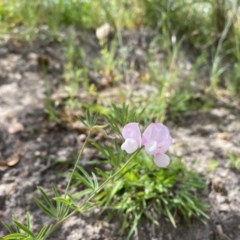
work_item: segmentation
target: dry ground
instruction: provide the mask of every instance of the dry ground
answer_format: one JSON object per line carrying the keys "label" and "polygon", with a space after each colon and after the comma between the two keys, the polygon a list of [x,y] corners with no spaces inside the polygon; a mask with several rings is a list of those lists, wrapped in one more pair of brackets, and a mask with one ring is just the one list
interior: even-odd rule
{"label": "dry ground", "polygon": [[[51,184],[56,184],[59,190],[65,188],[64,174],[67,170],[68,164],[61,164],[55,160],[69,161],[79,148],[84,138],[84,131],[60,123],[49,122],[44,107],[44,100],[46,96],[46,78],[56,94],[61,88],[64,61],[62,43],[39,36],[35,42],[28,43],[12,37],[1,38],[0,48],[0,184],[0,219],[9,222],[14,214],[18,219],[23,220],[27,211],[31,213],[36,227],[50,221],[36,206],[32,199],[37,193],[37,186],[41,186],[47,189],[51,189]],[[240,169],[230,167],[229,153],[240,158],[240,106],[228,96],[221,95],[211,109],[186,112],[177,121],[168,123],[175,141],[169,152],[178,156],[183,156],[187,164],[206,176],[206,199],[211,205],[209,221],[205,225],[195,220],[189,226],[181,225],[178,229],[174,229],[163,219],[158,227],[142,220],[134,239],[150,240],[148,239],[199,240],[217,239],[222,240],[240,240]],[[95,212],[84,215],[80,214],[69,219],[55,234],[52,239],[68,240],[87,239],[124,239],[117,234],[118,227],[117,221],[107,222],[103,220]],[[150,36],[141,30],[138,34],[127,32],[125,36],[130,39],[126,47],[139,64],[144,60],[144,51],[146,46],[140,42]],[[89,33],[88,39],[79,41],[87,52],[88,57],[97,56],[98,45],[94,33]],[[111,92],[111,88],[106,88],[93,72],[94,81],[98,82],[100,91]],[[91,161],[91,149],[86,149],[83,161]],[[84,98],[86,92],[79,88],[79,99]],[[0,226],[0,236],[5,233],[4,227]],[[42,68],[43,64],[48,74],[44,74]],[[128,76],[130,78],[138,75],[137,73]],[[118,98],[114,92],[114,99]],[[7,164],[14,165],[10,168]],[[20,161],[15,166],[15,162]]]}

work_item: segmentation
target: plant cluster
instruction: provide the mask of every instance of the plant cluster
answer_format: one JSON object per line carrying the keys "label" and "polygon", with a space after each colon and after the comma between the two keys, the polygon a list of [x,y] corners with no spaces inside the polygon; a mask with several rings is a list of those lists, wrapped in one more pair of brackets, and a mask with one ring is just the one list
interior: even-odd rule
{"label": "plant cluster", "polygon": [[[206,218],[207,205],[199,197],[199,191],[205,187],[204,180],[195,173],[187,170],[184,164],[180,161],[174,159],[169,168],[162,169],[153,164],[152,155],[156,158],[156,154],[163,154],[167,149],[170,143],[168,139],[170,136],[168,130],[164,125],[158,124],[150,124],[143,134],[143,142],[146,151],[143,152],[141,145],[129,153],[125,153],[120,147],[119,142],[122,137],[118,134],[123,133],[123,138],[136,137],[135,132],[132,136],[132,125],[136,131],[137,124],[129,123],[129,120],[134,121],[137,114],[126,106],[121,107],[113,106],[112,114],[106,118],[107,124],[103,125],[98,125],[98,119],[96,115],[92,116],[88,111],[82,122],[88,129],[88,134],[83,144],[72,170],[70,171],[65,192],[61,194],[54,186],[52,195],[47,194],[43,188],[39,187],[40,198],[35,198],[35,201],[39,208],[52,219],[52,224],[46,225],[37,230],[32,229],[30,213],[26,217],[26,224],[21,223],[14,217],[12,224],[3,223],[9,233],[1,239],[7,240],[12,239],[20,239],[38,240],[48,239],[57,228],[60,225],[70,217],[78,212],[83,212],[95,208],[99,208],[107,212],[111,215],[117,212],[122,214],[122,233],[129,239],[135,231],[140,220],[144,216],[157,224],[160,216],[165,216],[176,228],[178,221],[178,217],[182,216],[186,221],[190,221],[192,217]],[[112,170],[107,170],[96,168],[95,171],[90,173],[81,166],[81,159],[85,145],[90,142],[102,154],[106,162],[112,164]],[[108,124],[118,130],[112,133],[119,136],[116,140],[115,145],[109,144],[103,146],[91,140],[91,135],[97,131],[104,131]],[[121,119],[126,125],[122,129],[118,124]],[[80,190],[73,192],[70,190],[74,185],[75,190],[78,185]],[[154,140],[158,140],[156,149],[154,150]],[[165,148],[161,153],[159,142]],[[161,135],[165,130],[167,135]],[[114,117],[122,115],[120,119]],[[166,140],[167,145],[164,145]]]}
{"label": "plant cluster", "polygon": [[[22,223],[14,217],[12,224],[4,223],[9,233],[2,239],[47,239],[61,223],[77,212],[82,212],[95,208],[100,208],[110,217],[117,213],[122,213],[122,226],[121,231],[129,240],[143,216],[159,225],[159,218],[163,217],[176,227],[182,217],[187,223],[194,217],[206,219],[207,206],[200,196],[205,184],[204,179],[196,173],[186,168],[184,158],[180,159],[165,154],[171,142],[170,131],[163,124],[153,123],[155,119],[162,122],[178,119],[183,112],[198,109],[208,109],[212,104],[220,89],[228,89],[231,94],[239,94],[240,84],[240,52],[239,5],[238,1],[217,0],[196,1],[188,0],[101,0],[97,1],[85,0],[38,0],[34,1],[24,0],[1,0],[0,5],[0,34],[18,30],[20,36],[28,40],[34,39],[40,31],[42,25],[47,25],[52,39],[59,41],[59,32],[62,26],[76,26],[85,31],[96,29],[104,23],[109,23],[113,29],[113,40],[104,39],[97,42],[99,49],[98,58],[92,59],[92,66],[87,65],[85,49],[76,45],[77,37],[73,30],[67,39],[62,40],[65,63],[64,70],[64,88],[68,96],[66,102],[56,103],[51,99],[51,88],[46,76],[47,93],[45,105],[51,121],[61,117],[57,108],[57,104],[63,104],[65,109],[84,111],[90,109],[101,115],[101,124],[96,116],[87,111],[85,118],[79,118],[88,130],[88,134],[68,178],[65,192],[59,192],[56,187],[52,187],[52,194],[48,195],[46,190],[39,187],[40,198],[35,199],[36,204],[52,219],[52,224],[46,225],[39,229],[32,229],[30,213],[26,217],[26,223]],[[146,60],[143,68],[139,70],[129,62],[127,54],[122,54],[126,49],[122,33],[124,28],[134,29],[153,28],[156,34],[149,40],[145,54]],[[120,93],[120,103],[131,102],[132,110],[126,105],[119,106],[106,104],[105,99],[99,103],[99,92],[96,85],[89,80],[90,70],[107,79],[108,87],[117,87]],[[121,84],[131,71],[139,71],[138,85],[151,85],[155,90],[136,100],[132,91],[124,91]],[[101,154],[105,160],[100,163],[102,167],[90,172],[82,167],[81,158],[86,144],[92,144]],[[110,131],[112,138],[103,145],[93,141],[91,137],[96,131]],[[235,169],[239,169],[239,156],[230,153],[228,165]],[[81,86],[94,100],[79,101],[77,97]],[[111,164],[111,170],[103,168],[105,163]],[[146,127],[142,135],[139,126]],[[79,190],[72,192],[73,187]],[[213,160],[213,170],[216,164]],[[132,109],[139,109],[138,113]]]}

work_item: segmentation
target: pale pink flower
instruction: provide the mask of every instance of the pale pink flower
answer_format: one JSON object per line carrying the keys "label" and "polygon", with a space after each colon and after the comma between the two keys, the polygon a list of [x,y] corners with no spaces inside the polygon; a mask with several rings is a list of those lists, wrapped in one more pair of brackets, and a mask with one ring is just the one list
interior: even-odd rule
{"label": "pale pink flower", "polygon": [[145,130],[142,136],[142,144],[145,148],[146,152],[154,157],[155,164],[160,167],[167,167],[170,162],[170,159],[165,153],[169,147],[172,141],[168,128],[164,125],[160,123],[151,123]]}
{"label": "pale pink flower", "polygon": [[144,146],[146,152],[154,157],[154,161],[157,166],[162,167],[167,167],[170,162],[170,158],[165,153],[169,147],[172,141],[168,128],[164,125],[160,123],[151,123],[144,131],[142,137],[140,132],[139,123],[133,122],[125,125],[122,130],[122,135],[125,140],[123,144],[121,145],[121,149],[125,151],[130,154],[136,151],[139,147]]}
{"label": "pale pink flower", "polygon": [[121,149],[126,151],[126,152],[130,154],[134,152],[140,147],[141,147],[141,134],[139,126],[139,124],[134,122],[133,123],[129,123],[124,126],[122,130],[122,135],[125,140],[123,144],[121,145]]}

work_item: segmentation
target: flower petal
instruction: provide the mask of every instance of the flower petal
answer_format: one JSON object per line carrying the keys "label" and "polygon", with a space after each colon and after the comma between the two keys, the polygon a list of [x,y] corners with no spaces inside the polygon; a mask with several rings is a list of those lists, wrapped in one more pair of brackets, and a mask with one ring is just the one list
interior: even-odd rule
{"label": "flower petal", "polygon": [[139,148],[141,145],[141,134],[139,126],[139,124],[135,122],[131,122],[133,123],[129,123],[124,126],[122,130],[122,135],[125,140],[128,139],[134,139],[136,142]]}
{"label": "flower petal", "polygon": [[148,154],[153,155],[154,155],[157,150],[158,146],[157,142],[155,141],[149,141],[145,146],[145,150]]}
{"label": "flower petal", "polygon": [[155,154],[161,154],[165,153],[168,149],[172,142],[172,137],[169,135],[168,135],[164,142],[158,150],[157,150]]}
{"label": "flower petal", "polygon": [[172,138],[169,134],[168,136],[164,143],[162,147],[163,151],[163,152],[167,151],[167,150],[171,144],[172,142]]}
{"label": "flower petal", "polygon": [[168,128],[164,125],[160,123],[151,123],[145,130],[143,133],[142,142],[144,144],[150,140],[154,141],[153,140],[158,142],[158,144],[160,144],[164,142],[167,137],[168,139],[169,133],[169,132]]}
{"label": "flower petal", "polygon": [[155,155],[154,157],[154,161],[157,166],[162,167],[164,168],[168,166],[170,162],[170,159],[168,155],[164,154],[158,154],[160,155]]}
{"label": "flower petal", "polygon": [[138,147],[139,147],[137,143],[134,139],[130,138],[127,138],[123,144],[121,145],[121,149],[125,151],[130,154],[136,151]]}
{"label": "flower petal", "polygon": [[[142,137],[142,143],[145,147],[146,152],[147,152],[152,155],[157,155],[165,153],[169,147],[172,141],[168,128],[164,125],[160,123],[151,123],[145,130]],[[152,147],[155,142],[157,146],[155,147],[155,151]],[[151,145],[151,150],[150,148]]]}

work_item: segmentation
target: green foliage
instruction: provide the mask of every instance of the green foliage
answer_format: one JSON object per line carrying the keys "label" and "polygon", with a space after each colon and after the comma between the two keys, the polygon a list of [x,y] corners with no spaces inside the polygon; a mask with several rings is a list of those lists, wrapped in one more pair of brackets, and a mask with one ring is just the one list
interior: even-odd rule
{"label": "green foliage", "polygon": [[124,104],[120,106],[118,106],[114,104],[112,104],[112,106],[111,110],[109,114],[105,116],[105,120],[109,123],[113,131],[121,135],[121,131],[120,128],[124,126],[126,123],[131,122],[141,122],[142,117],[144,110],[144,108],[140,107],[138,109],[136,108],[132,108],[128,105]]}
{"label": "green foliage", "polygon": [[[88,134],[83,144],[67,182],[67,185],[64,193],[60,194],[54,186],[52,189],[52,194],[48,194],[43,188],[38,187],[41,196],[34,199],[39,208],[55,222],[51,225],[44,226],[36,233],[33,232],[29,214],[25,225],[13,218],[13,227],[4,222],[4,224],[9,233],[3,239],[47,239],[57,228],[61,223],[77,212],[82,212],[97,207],[102,207],[111,210],[111,214],[122,213],[123,218],[121,231],[123,232],[128,228],[128,234],[127,239],[130,239],[139,222],[143,216],[157,224],[160,216],[165,216],[175,228],[181,216],[187,223],[194,217],[202,218],[207,216],[206,214],[207,206],[200,197],[200,191],[204,189],[205,184],[204,180],[195,173],[187,169],[183,163],[178,160],[174,160],[170,167],[166,169],[159,169],[153,164],[153,160],[148,156],[144,154],[140,154],[141,148],[129,155],[122,151],[118,143],[101,145],[93,141],[92,144],[105,158],[105,162],[112,165],[112,168],[107,170],[98,169],[94,172],[90,173],[79,164],[82,156],[83,151],[90,139],[92,133],[104,129],[106,125],[97,126],[98,115],[93,115],[90,111],[86,111],[85,117],[82,121],[88,129]],[[116,133],[120,135],[119,124],[124,125],[128,122],[140,119],[142,112],[138,112],[133,110],[127,105],[120,106],[112,105],[112,114],[106,117],[108,124],[112,126]],[[69,189],[74,185],[75,191],[72,193]],[[76,187],[81,190],[76,191]]]}
{"label": "green foliage", "polygon": [[7,240],[45,240],[49,234],[52,228],[52,225],[44,225],[36,235],[34,233],[32,229],[32,226],[30,214],[28,213],[26,217],[26,223],[25,225],[21,223],[15,218],[13,218],[13,227],[8,224],[3,222],[3,224],[8,231],[10,233],[2,238],[0,238],[0,239]]}
{"label": "green foliage", "polygon": [[42,197],[42,200],[38,199],[40,198],[35,198],[35,201],[39,208],[43,210],[43,212],[52,218],[57,220],[61,220],[65,218],[69,213],[70,212],[70,208],[72,204],[66,204],[66,202],[56,201],[60,196],[60,195],[55,187],[53,187],[53,192],[54,196],[53,199],[47,195],[47,193],[40,187],[38,187]]}
{"label": "green foliage", "polygon": [[228,11],[235,11],[236,7],[234,1],[230,1],[220,0],[216,1],[208,0],[207,1],[203,0],[194,1],[188,0],[178,0],[176,1],[172,0],[168,1],[160,0],[147,0],[149,1],[144,1],[146,22],[158,28],[165,33],[170,35],[170,36],[174,33],[181,36],[186,35],[189,41],[196,47],[204,48],[210,46],[217,41],[218,38],[222,33],[227,24],[227,22],[233,15],[227,14]]}
{"label": "green foliage", "polygon": [[[113,146],[110,146],[106,144],[102,145],[97,144],[99,143],[93,142],[92,143],[92,144],[102,155],[105,159],[105,161],[110,163],[115,167],[119,167],[120,165],[123,161],[124,157],[124,153],[120,148],[120,146],[118,142],[115,142]],[[101,171],[101,175],[105,176],[107,175],[102,174],[103,172]]]}
{"label": "green foliage", "polygon": [[119,59],[116,59],[116,51],[117,47],[115,43],[111,45],[111,46],[109,50],[108,47],[105,43],[104,47],[103,45],[100,51],[100,57],[96,58],[94,62],[94,68],[99,71],[101,70],[106,75],[111,73],[112,72],[117,70],[116,66],[120,64],[118,63]]}
{"label": "green foliage", "polygon": [[235,154],[231,153],[233,154],[228,154],[228,165],[232,168],[238,170],[240,169],[240,156],[239,154]]}
{"label": "green foliage", "polygon": [[[86,85],[88,69],[85,63],[85,59],[86,55],[83,48],[80,48],[76,46],[77,37],[76,36],[76,32],[73,31],[73,29],[70,29],[69,36],[70,37],[66,39],[64,43],[64,54],[66,59],[65,66],[65,71],[64,75],[69,93],[70,96],[75,96],[77,92],[79,83],[83,82],[84,87]],[[83,31],[83,35],[85,34]]]}
{"label": "green foliage", "polygon": [[[4,21],[12,25],[21,23],[27,27],[33,28],[40,24],[47,24],[52,31],[56,32],[61,24],[76,24],[88,26],[92,25],[94,22],[93,18],[99,15],[93,15],[93,10],[91,1],[73,0],[67,0],[69,1],[61,0],[54,1],[52,0],[41,0],[31,1],[25,0],[17,1],[19,0],[14,0],[10,2],[4,0],[0,7]],[[87,15],[90,13],[93,17],[92,19]]]}
{"label": "green foliage", "polygon": [[[234,94],[239,94],[240,86],[240,50],[239,43],[240,36],[238,7],[238,1],[214,0],[200,0],[196,1],[188,0],[145,0],[141,1],[135,0],[102,0],[98,1],[82,0],[37,0],[33,1],[25,0],[1,0],[0,5],[0,24],[1,32],[7,32],[16,26],[25,38],[30,39],[38,33],[40,25],[46,24],[54,36],[58,35],[59,28],[66,25],[72,25],[87,29],[95,29],[102,24],[108,22],[113,26],[116,34],[120,35],[121,27],[140,27],[144,24],[158,30],[160,34],[150,45],[145,73],[147,77],[146,82],[158,90],[154,93],[143,97],[138,105],[133,101],[131,107],[127,105],[119,106],[113,104],[111,109],[96,103],[79,103],[75,101],[78,89],[81,83],[91,94],[92,88],[88,81],[89,66],[85,65],[85,58],[83,49],[76,49],[75,42],[77,37],[72,33],[65,45],[64,56],[66,60],[64,76],[66,80],[66,90],[69,96],[68,107],[77,104],[86,109],[85,116],[79,118],[88,130],[89,135],[80,152],[70,176],[65,193],[61,194],[53,187],[53,194],[48,195],[46,191],[39,187],[41,198],[36,200],[37,205],[42,209],[45,214],[56,220],[55,226],[43,226],[37,234],[33,233],[29,214],[25,225],[20,223],[17,219],[13,219],[13,226],[3,223],[10,234],[2,239],[46,239],[60,222],[64,221],[77,211],[83,211],[96,206],[103,206],[107,209],[114,209],[110,212],[123,213],[122,231],[129,230],[127,238],[132,235],[140,220],[144,216],[158,224],[159,213],[171,222],[175,228],[178,223],[178,218],[182,217],[188,223],[192,217],[206,218],[207,207],[199,194],[204,188],[204,180],[194,172],[187,169],[181,161],[175,159],[168,169],[156,169],[151,160],[147,156],[138,154],[128,156],[121,151],[118,139],[114,139],[111,143],[101,144],[91,141],[92,145],[105,157],[103,163],[109,163],[113,166],[109,172],[96,168],[96,172],[89,173],[79,164],[83,149],[89,140],[90,134],[96,131],[102,131],[109,125],[117,137],[121,134],[121,127],[128,122],[143,122],[155,119],[164,120],[165,116],[173,119],[183,112],[205,107],[209,107],[212,103],[205,90],[211,92],[219,87],[228,87]],[[132,70],[126,59],[115,58],[120,42],[119,36],[119,42],[109,48],[107,44],[101,47],[99,59],[95,60],[93,69],[118,80],[123,78],[121,70]],[[191,70],[186,74],[178,63],[184,63],[180,53],[182,48],[190,52],[197,49],[194,53]],[[46,81],[47,96],[45,105],[51,120],[57,120],[56,110],[51,100],[51,90]],[[239,169],[239,156],[229,155],[228,165],[235,169]],[[104,115],[105,125],[97,125],[99,119],[97,114],[93,115],[89,109]],[[203,81],[199,73],[204,65],[210,66],[205,74],[207,81]],[[156,54],[156,46],[161,46],[164,57],[160,59]],[[80,187],[81,191],[69,194],[72,185]],[[197,95],[198,87],[202,86],[204,91]],[[209,170],[214,170],[217,165],[213,162]],[[186,42],[188,47],[184,48]]]}
{"label": "green foliage", "polygon": [[202,219],[207,218],[207,213],[208,206],[200,197],[201,193],[205,187],[205,180],[196,173],[187,169],[181,160],[174,159],[170,167],[166,169],[158,169],[153,164],[151,159],[144,155],[138,155],[134,162],[139,162],[138,166],[132,163],[114,184],[110,182],[97,197],[98,201],[108,209],[110,209],[110,216],[114,212],[117,214],[122,213],[123,217],[122,224],[122,234],[127,228],[129,232],[127,239],[129,239],[136,227],[140,219],[144,216],[158,225],[159,216],[165,216],[175,228],[178,223],[178,219],[183,219],[188,223],[192,218],[197,217]]}
{"label": "green foliage", "polygon": [[[131,4],[125,0],[114,0],[109,2],[108,0],[95,1],[87,0],[37,0],[33,1],[23,0],[19,1],[15,0],[10,1],[4,0],[0,4],[0,13],[1,19],[0,26],[5,29],[21,24],[30,35],[37,26],[45,24],[48,25],[53,35],[56,35],[61,25],[73,25],[80,26],[84,28],[89,28],[98,26],[106,22],[110,22],[115,27],[123,25],[127,26],[132,26],[138,23],[140,20],[141,5],[135,0]],[[128,13],[130,7],[132,11]]]}
{"label": "green foliage", "polygon": [[[158,93],[149,99],[149,106],[146,112],[147,117],[163,120],[165,114],[173,105],[171,99],[182,99],[179,109],[188,107],[188,99],[195,95],[194,89],[188,85],[202,86],[211,92],[219,87],[228,87],[234,94],[238,94],[240,86],[239,69],[238,63],[240,58],[239,43],[240,36],[239,21],[239,5],[238,1],[216,0],[200,0],[196,1],[188,0],[167,1],[163,0],[149,0],[145,1],[131,0],[115,0],[111,1],[105,0],[95,1],[83,0],[38,0],[34,1],[22,0],[14,0],[10,1],[4,0],[0,2],[0,27],[4,32],[7,27],[11,29],[16,26],[20,26],[18,32],[26,38],[30,39],[38,33],[41,25],[46,24],[49,28],[52,35],[56,36],[63,25],[70,25],[79,26],[84,29],[95,28],[108,21],[114,29],[117,41],[104,45],[100,51],[100,57],[95,60],[95,70],[100,71],[115,83],[123,79],[122,70],[126,72],[129,68],[125,58],[116,57],[117,48],[122,44],[121,35],[121,29],[126,26],[133,27],[147,25],[160,31],[159,37],[161,41],[157,43],[167,53],[163,61],[155,63],[146,70],[146,75],[150,75],[150,80],[157,83]],[[70,97],[68,104],[73,105],[77,104],[74,98],[81,82],[90,93],[97,94],[88,79],[88,66],[84,65],[83,49],[78,49],[74,46],[75,36],[70,36],[65,50],[66,62],[65,70],[66,90]],[[179,62],[179,52],[183,44],[190,53],[193,49],[196,60],[204,53],[204,64],[209,66],[209,70],[205,73],[207,81],[203,83],[198,73],[202,66],[193,73],[187,81],[185,88],[187,97],[182,96],[180,83],[185,78],[182,74],[183,70],[175,64],[177,58]],[[53,105],[47,97],[46,107],[52,119],[56,118]],[[88,104],[88,107],[107,114],[107,109],[100,105]],[[193,69],[197,64],[197,60],[193,62]],[[174,111],[177,111],[176,103]],[[173,89],[180,89],[180,91],[176,91]]]}
{"label": "green foliage", "polygon": [[98,179],[93,171],[91,175],[90,175],[80,166],[78,166],[78,171],[75,171],[74,174],[74,178],[85,185],[85,186],[93,191],[96,191],[99,187]]}
{"label": "green foliage", "polygon": [[215,159],[210,159],[210,160],[207,166],[208,171],[215,171],[219,165],[219,162]]}
{"label": "green foliage", "polygon": [[229,88],[231,92],[238,96],[239,96],[240,90],[240,66],[239,62],[235,62],[237,63],[234,63],[232,72],[230,73],[229,80],[230,80],[229,83]]}
{"label": "green foliage", "polygon": [[89,110],[86,110],[85,115],[85,117],[79,117],[79,121],[81,121],[87,128],[92,129],[96,126],[98,119],[98,114],[91,114],[93,113]]}
{"label": "green foliage", "polygon": [[[216,1],[208,0],[207,1],[201,0],[196,1],[186,0],[171,1],[157,0],[149,0],[147,1],[143,1],[145,10],[145,23],[159,29],[163,43],[164,48],[169,49],[172,45],[172,37],[177,37],[177,39],[185,38],[183,42],[193,47],[202,51],[208,50],[206,62],[210,67],[211,69],[209,73],[210,87],[211,91],[219,87],[224,87],[227,85],[233,92],[238,93],[235,89],[239,88],[238,66],[234,63],[239,60],[239,41],[240,37],[239,30],[239,16],[238,18],[239,5],[238,1],[232,1],[220,0]],[[229,70],[226,66],[226,62],[230,61],[234,66],[234,70],[232,76],[228,75]],[[201,84],[201,80],[194,80],[197,84]],[[209,90],[209,86],[205,84],[205,88]],[[227,81],[223,81],[223,79],[228,79]]]}

